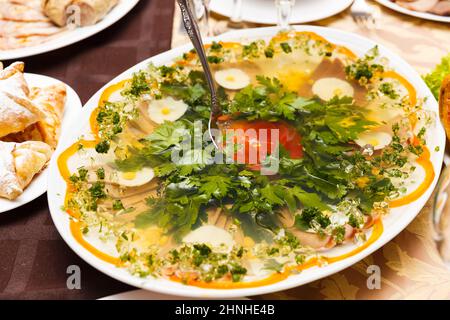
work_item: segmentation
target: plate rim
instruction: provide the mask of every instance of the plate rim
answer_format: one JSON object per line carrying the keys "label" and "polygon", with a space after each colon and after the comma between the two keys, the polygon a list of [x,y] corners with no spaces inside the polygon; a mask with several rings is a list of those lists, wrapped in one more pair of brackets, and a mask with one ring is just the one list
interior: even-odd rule
{"label": "plate rim", "polygon": [[[9,50],[0,50],[0,61],[11,60],[34,56],[54,51],[71,45],[80,42],[97,34],[112,26],[126,16],[138,4],[140,0],[120,0],[122,1],[106,15],[103,19],[93,26],[88,26],[69,31],[70,37],[65,36],[57,37],[34,46],[20,48]],[[108,19],[111,14],[117,12],[117,17]]]}
{"label": "plate rim", "polygon": [[[56,156],[52,160],[49,181],[49,188],[48,197],[51,216],[60,234],[69,247],[86,262],[101,272],[117,280],[139,288],[171,295],[181,295],[194,298],[201,297],[213,297],[228,298],[266,294],[289,289],[323,278],[347,268],[360,261],[390,241],[407,227],[422,209],[428,200],[437,182],[440,170],[439,166],[435,167],[436,175],[432,184],[420,199],[413,203],[416,213],[403,217],[394,224],[394,229],[388,234],[385,230],[379,239],[370,246],[357,254],[342,261],[329,265],[323,269],[310,275],[305,279],[299,278],[295,280],[295,275],[274,284],[260,287],[241,289],[205,289],[192,286],[186,286],[166,280],[143,279],[133,276],[126,270],[113,267],[95,257],[80,245],[76,241],[65,229],[70,219],[60,208],[57,195],[52,192],[57,183],[57,179],[61,179],[56,167]],[[357,44],[359,40],[364,42],[371,47],[377,44],[383,56],[389,56],[391,65],[396,69],[400,69],[409,74],[408,79],[414,76],[415,87],[426,96],[431,97],[430,102],[433,106],[433,110],[437,111],[437,103],[416,70],[403,59],[386,47],[371,40],[356,34],[332,28],[303,25],[294,27],[298,31],[306,30],[316,32],[328,38],[335,43],[340,43],[334,39],[341,37],[344,44],[350,38]],[[145,60],[117,76],[99,90],[86,104],[86,112],[82,112],[81,117],[88,118],[102,92],[107,86],[123,79],[133,72],[141,69],[151,62],[158,64],[170,61],[192,47],[188,44],[160,54]],[[266,27],[233,31],[214,38],[209,38],[205,42],[216,40],[229,40],[236,37],[243,39],[253,36],[263,38],[269,37],[280,29],[276,27]],[[445,136],[444,131],[439,121],[436,129],[440,136],[437,142],[440,147],[439,151],[434,153],[436,164],[443,161]],[[62,143],[55,154],[59,155],[78,135],[72,134],[69,140]]]}
{"label": "plate rim", "polygon": [[[185,300],[185,297],[181,296],[166,295],[156,292],[143,289],[135,289],[105,296],[97,299],[98,300],[151,300],[155,301],[162,300]],[[245,301],[249,300],[248,298],[243,297],[237,298],[232,300],[240,300]],[[200,299],[202,298],[197,298]]]}
{"label": "plate rim", "polygon": [[426,20],[445,23],[450,23],[450,16],[441,16],[434,14],[426,12],[421,12],[410,10],[400,6],[397,4],[389,0],[374,0],[378,3],[390,9],[403,14]]}
{"label": "plate rim", "polygon": [[[52,82],[56,83],[58,82],[64,84],[66,87],[67,93],[67,97],[70,96],[74,99],[74,105],[69,108],[75,108],[75,110],[71,110],[69,115],[66,115],[66,119],[61,125],[61,138],[64,129],[64,131],[68,130],[62,128],[68,127],[72,120],[69,116],[78,117],[78,113],[82,112],[82,103],[78,94],[71,86],[60,80],[49,76],[32,73],[25,72],[24,75],[27,82],[31,80],[26,78],[34,77],[36,82],[40,79],[45,79]],[[39,187],[40,190],[35,193],[34,195],[20,203],[14,203],[14,199],[13,201],[6,199],[1,198],[0,200],[7,202],[12,202],[13,204],[7,207],[7,209],[0,208],[0,214],[6,214],[10,213],[14,210],[19,208],[35,200],[41,196],[47,191],[48,187],[48,180],[50,169],[50,161],[46,168],[39,173],[39,177],[41,180],[42,186]],[[21,197],[25,195],[28,189],[27,187],[22,194],[18,197]],[[65,110],[67,110],[68,105],[68,101],[66,101]],[[35,178],[34,177],[31,183],[33,183]],[[52,159],[55,154],[53,152]],[[65,117],[63,114],[63,119]]]}
{"label": "plate rim", "polygon": [[[325,19],[331,17],[344,11],[352,4],[354,0],[342,0],[343,5],[340,7],[336,6],[337,9],[329,12],[325,14],[319,15],[314,18],[306,18],[293,20],[289,23],[294,24],[302,24],[309,23]],[[242,17],[242,20],[246,22],[254,23],[268,26],[269,25],[277,25],[277,19],[275,18],[272,20],[266,19],[262,20],[250,19]],[[217,10],[219,2],[224,0],[213,0],[210,5],[211,11],[212,11],[218,14],[229,18],[229,16],[223,13],[225,11]],[[342,1],[336,1],[336,3],[340,3]],[[232,1],[228,0],[226,1]]]}

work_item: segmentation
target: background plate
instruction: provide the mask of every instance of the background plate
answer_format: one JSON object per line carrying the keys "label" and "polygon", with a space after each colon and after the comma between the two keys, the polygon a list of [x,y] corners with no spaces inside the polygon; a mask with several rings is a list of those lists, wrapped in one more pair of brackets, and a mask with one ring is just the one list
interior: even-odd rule
{"label": "background plate", "polygon": [[[155,292],[151,292],[146,290],[134,290],[130,291],[105,297],[98,299],[99,300],[184,300],[185,297],[169,295],[161,294]],[[245,298],[237,299],[238,300],[250,300]]]}
{"label": "background plate", "polygon": [[415,11],[404,8],[389,0],[375,0],[379,3],[391,9],[404,14],[424,19],[429,20],[450,23],[450,17],[446,16],[441,16],[434,14]]}
{"label": "background plate", "polygon": [[75,29],[64,34],[64,35],[35,46],[22,48],[11,50],[0,51],[0,60],[9,60],[32,56],[52,51],[73,44],[96,34],[102,31],[118,21],[134,8],[140,0],[120,0],[120,2],[105,16],[103,20],[92,26],[83,27]]}
{"label": "background plate", "polygon": [[[290,23],[294,24],[305,23],[320,20],[334,15],[346,9],[354,0],[296,0],[296,4],[294,6]],[[274,0],[242,0],[242,18],[244,21],[263,24],[277,24],[278,20],[277,15],[277,11]],[[233,0],[212,0],[210,6],[211,10],[223,16],[230,17],[233,9]]]}
{"label": "background plate", "polygon": [[[305,270],[299,274],[291,276],[280,282],[265,286],[253,288],[220,290],[216,289],[207,289],[185,285],[164,279],[133,277],[127,270],[118,268],[97,258],[79,244],[72,236],[69,225],[70,219],[68,214],[60,209],[64,202],[64,192],[66,185],[57,168],[57,155],[52,159],[49,182],[48,199],[52,218],[59,232],[68,245],[85,261],[100,271],[115,279],[136,287],[165,294],[198,298],[230,298],[264,294],[284,290],[308,283],[335,273],[349,267],[372,253],[397,235],[413,220],[423,207],[430,196],[437,181],[442,165],[445,142],[445,134],[440,122],[436,120],[436,126],[429,129],[429,135],[432,139],[427,140],[431,153],[431,160],[435,170],[436,176],[430,188],[416,201],[406,206],[393,209],[384,219],[384,232],[372,245],[355,255],[341,261],[321,267],[315,267]],[[147,67],[150,62],[156,65],[168,64],[181,55],[192,48],[189,44],[166,52],[149,59],[133,67],[116,78],[106,85],[89,100],[78,118],[72,132],[66,132],[56,153],[58,155],[68,147],[74,143],[81,134],[89,132],[89,118],[91,113],[96,107],[102,92],[107,87],[124,79],[131,77],[134,72]],[[424,108],[437,112],[438,106],[430,91],[420,76],[409,64],[382,45],[378,45],[381,56],[386,57],[390,60],[390,66],[409,80],[417,90],[419,97],[427,98]],[[374,47],[376,43],[366,38],[351,33],[329,28],[310,26],[296,26],[295,30],[315,32],[336,44],[344,45],[359,55],[363,55],[367,51]],[[214,40],[246,42],[258,39],[268,40],[278,32],[278,27],[248,29],[227,33],[212,39],[206,39],[205,44]],[[353,243],[330,250],[328,254],[333,257],[357,248]],[[435,147],[439,147],[439,151],[435,153]]]}
{"label": "background plate", "polygon": [[[49,168],[45,168],[40,174],[36,175],[30,184],[25,190],[23,194],[13,201],[6,199],[0,198],[0,213],[14,209],[26,204],[39,197],[47,191],[47,179]],[[68,130],[71,119],[76,118],[82,106],[81,102],[77,94],[70,86],[66,85],[67,91],[67,97],[61,128],[61,138],[66,130]],[[58,83],[60,83],[60,81],[50,77],[34,74],[26,73],[25,78],[30,87],[42,87]]]}

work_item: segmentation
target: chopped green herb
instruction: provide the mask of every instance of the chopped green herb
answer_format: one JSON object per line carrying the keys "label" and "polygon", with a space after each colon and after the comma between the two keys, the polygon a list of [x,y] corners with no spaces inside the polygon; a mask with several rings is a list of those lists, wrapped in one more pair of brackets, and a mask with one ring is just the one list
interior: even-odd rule
{"label": "chopped green herb", "polygon": [[110,142],[106,140],[104,140],[100,142],[95,146],[95,150],[98,152],[96,153],[107,153],[109,151],[110,147]]}
{"label": "chopped green herb", "polygon": [[98,179],[103,180],[105,179],[105,172],[104,168],[101,167],[97,169],[96,174]]}
{"label": "chopped green herb", "polygon": [[117,210],[123,210],[124,208],[124,206],[121,200],[114,200],[113,205],[113,210],[119,211]]}
{"label": "chopped green herb", "polygon": [[216,64],[222,63],[225,60],[221,57],[215,56],[208,56],[207,59],[209,63]]}
{"label": "chopped green herb", "polygon": [[282,43],[280,43],[280,45],[282,49],[285,53],[290,53],[292,52],[292,48],[291,47],[288,43],[284,42]]}

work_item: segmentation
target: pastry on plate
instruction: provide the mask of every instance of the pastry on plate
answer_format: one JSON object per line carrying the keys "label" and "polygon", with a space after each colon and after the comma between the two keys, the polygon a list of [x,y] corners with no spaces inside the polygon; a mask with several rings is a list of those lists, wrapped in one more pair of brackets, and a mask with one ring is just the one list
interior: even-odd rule
{"label": "pastry on plate", "polygon": [[[35,87],[30,89],[24,78],[23,72],[25,65],[21,62],[17,62],[0,72],[0,110],[5,111],[0,114],[0,139],[4,141],[13,142],[22,142],[30,140],[45,142],[55,149],[59,137],[61,124],[67,93],[65,85],[61,83],[44,87]],[[24,108],[29,111],[22,110]]]}
{"label": "pastry on plate", "polygon": [[16,62],[3,70],[0,62],[0,198],[16,199],[30,183],[35,175],[42,171],[47,164],[54,149],[56,148],[60,132],[62,118],[66,101],[67,90],[65,85],[61,83],[40,87],[29,87],[24,76],[24,63]]}
{"label": "pastry on plate", "polygon": [[11,134],[3,138],[4,141],[17,142],[22,142],[30,140],[47,142],[54,150],[56,148],[61,129],[61,124],[67,93],[65,85],[61,83],[50,86],[40,88],[40,87],[31,88],[30,98],[43,114],[43,118],[39,121],[19,132]]}
{"label": "pastry on plate", "polygon": [[442,16],[450,16],[450,0],[404,0],[400,1],[396,0],[391,0],[400,6],[405,8],[409,10],[421,12],[426,12]]}
{"label": "pastry on plate", "polygon": [[58,140],[60,134],[61,124],[67,94],[65,85],[59,84],[41,88],[36,87],[31,89],[30,96],[32,100],[40,109],[44,114],[44,118],[36,123],[36,127],[42,136],[42,140],[48,144],[53,148],[56,148]]}
{"label": "pastry on plate", "polygon": [[6,142],[0,141],[0,197],[6,198],[11,200],[15,199],[22,194],[24,190],[30,183],[35,175],[42,171],[50,159],[52,152],[51,148],[47,143],[36,141],[27,141],[22,143]]}
{"label": "pastry on plate", "polygon": [[0,17],[4,20],[23,21],[36,22],[45,21],[43,22],[50,21],[40,9],[40,0],[16,0],[12,1],[6,0],[0,0]]}
{"label": "pastry on plate", "polygon": [[0,138],[12,133],[21,132],[31,125],[43,119],[44,115],[41,111],[29,98],[30,91],[23,75],[24,63],[15,63],[2,71],[0,71]]}
{"label": "pastry on plate", "polygon": [[450,74],[444,78],[444,79],[441,86],[439,100],[439,105],[440,117],[446,131],[447,135],[447,136],[450,140]]}
{"label": "pastry on plate", "polygon": [[79,11],[80,17],[79,21],[81,26],[93,25],[103,19],[112,8],[118,4],[118,0],[42,0],[42,7],[46,15],[55,23],[60,26],[66,26],[68,19],[68,14],[75,14]]}
{"label": "pastry on plate", "polygon": [[35,46],[59,37],[64,36],[69,29],[66,25],[86,26],[95,24],[101,20],[118,4],[119,0],[0,0],[0,50],[12,50],[25,47]]}
{"label": "pastry on plate", "polygon": [[0,0],[0,50],[9,50],[36,45],[49,40],[54,36],[61,33],[62,28],[55,26],[51,20],[45,15],[40,6],[40,0]]}

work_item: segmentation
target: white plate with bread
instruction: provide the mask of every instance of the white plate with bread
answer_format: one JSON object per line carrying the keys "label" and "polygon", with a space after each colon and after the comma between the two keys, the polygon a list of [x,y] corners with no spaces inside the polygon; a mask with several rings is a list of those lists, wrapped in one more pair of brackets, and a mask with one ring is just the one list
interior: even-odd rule
{"label": "white plate with bread", "polygon": [[17,62],[2,70],[0,64],[0,213],[12,210],[33,200],[45,193],[47,189],[47,165],[53,153],[57,146],[60,134],[69,128],[68,122],[75,117],[81,109],[82,103],[74,90],[58,80],[46,76],[24,73],[24,63]]}
{"label": "white plate with bread", "polygon": [[67,46],[85,39],[107,28],[122,18],[135,7],[139,0],[0,0],[0,60],[11,60],[40,54],[58,49]]}

